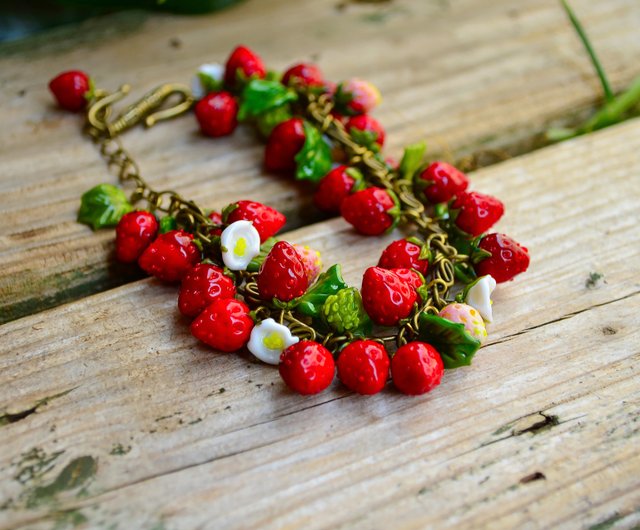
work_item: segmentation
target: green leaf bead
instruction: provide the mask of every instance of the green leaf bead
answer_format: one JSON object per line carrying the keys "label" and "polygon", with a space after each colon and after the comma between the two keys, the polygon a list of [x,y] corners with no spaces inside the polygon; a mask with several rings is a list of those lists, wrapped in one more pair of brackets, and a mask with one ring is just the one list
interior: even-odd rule
{"label": "green leaf bead", "polygon": [[257,117],[256,124],[260,133],[264,138],[268,138],[274,128],[279,124],[291,118],[292,114],[288,104],[267,111]]}
{"label": "green leaf bead", "polygon": [[296,178],[300,180],[310,180],[316,183],[323,178],[331,169],[332,161],[330,148],[317,128],[304,121],[305,142],[302,148],[295,157],[296,165]]}
{"label": "green leaf bead", "polygon": [[161,218],[159,222],[159,234],[163,234],[176,229],[177,227],[177,222],[175,218],[171,216],[167,215],[167,216]]}
{"label": "green leaf bead", "polygon": [[89,190],[82,195],[80,208],[78,214],[78,221],[90,226],[95,230],[105,227],[116,226],[124,214],[131,212],[133,208],[122,189],[116,186],[109,184],[100,184]]}
{"label": "green leaf bead", "polygon": [[480,341],[471,336],[465,329],[464,324],[452,322],[437,315],[422,313],[419,317],[419,327],[418,340],[431,344],[440,354],[445,368],[450,369],[470,365],[473,357],[481,345]]}
{"label": "green leaf bead", "polygon": [[420,167],[421,166],[426,149],[426,144],[423,142],[418,143],[407,146],[404,150],[403,156],[400,163],[399,169],[400,175],[404,178],[411,179]]}
{"label": "green leaf bead", "polygon": [[290,102],[297,100],[298,97],[295,91],[286,87],[277,81],[273,81],[261,79],[252,79],[245,87],[242,93],[241,103],[238,113],[238,121],[244,121],[255,118],[265,113],[282,106]]}
{"label": "green leaf bead", "polygon": [[348,287],[342,277],[340,264],[337,264],[332,266],[319,276],[317,280],[297,302],[296,311],[304,315],[314,317],[319,317],[323,306],[328,297],[337,293],[341,290]]}

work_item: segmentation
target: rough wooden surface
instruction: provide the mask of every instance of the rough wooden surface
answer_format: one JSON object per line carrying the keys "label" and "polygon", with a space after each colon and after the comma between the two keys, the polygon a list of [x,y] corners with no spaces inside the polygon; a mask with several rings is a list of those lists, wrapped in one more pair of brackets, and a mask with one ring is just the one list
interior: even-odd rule
{"label": "rough wooden surface", "polygon": [[[496,323],[472,367],[448,372],[441,387],[423,398],[407,398],[390,389],[368,399],[352,395],[337,384],[321,395],[305,399],[286,391],[275,371],[242,355],[216,355],[195,342],[175,307],[175,290],[146,279],[0,326],[0,409],[4,409],[0,463],[0,528],[47,528],[61,525],[100,528],[484,528],[631,528],[640,524],[640,392],[638,384],[640,353],[640,239],[637,200],[640,195],[640,121],[635,121],[473,173],[473,186],[504,198],[508,214],[498,227],[530,246],[532,269],[519,280],[500,286],[495,297]],[[345,265],[345,277],[355,284],[389,239],[359,238],[338,219],[291,232],[286,238],[321,248],[327,264],[338,261]]]}
{"label": "rough wooden surface", "polygon": [[[4,221],[0,227],[0,321],[6,321],[137,278],[135,274],[110,263],[111,233],[94,233],[74,221],[80,193],[100,182],[112,181],[93,148],[79,133],[79,119],[54,109],[45,87],[48,79],[57,72],[74,66],[91,72],[101,87],[113,88],[124,82],[133,83],[137,94],[161,82],[187,80],[198,64],[223,59],[238,41],[254,46],[275,69],[302,59],[316,60],[332,80],[357,75],[378,84],[386,98],[377,115],[389,131],[389,152],[395,155],[403,144],[425,138],[433,151],[452,151],[459,155],[495,147],[516,153],[528,149],[551,122],[569,122],[593,107],[601,94],[591,66],[556,0],[395,1],[378,5],[364,5],[353,2],[284,1],[259,2],[254,0],[212,17],[176,17],[130,13],[17,45],[0,46],[0,101],[4,125],[0,140],[0,212]],[[261,149],[248,131],[238,131],[233,138],[215,142],[197,136],[192,118],[187,117],[149,132],[131,131],[124,140],[138,159],[145,175],[158,187],[172,186],[209,207],[220,207],[235,199],[249,197],[269,203],[289,213],[291,228],[310,222],[318,215],[308,207],[309,189],[260,173]],[[640,73],[638,61],[640,9],[636,0],[595,1],[574,0],[573,5],[589,32],[616,89]]]}

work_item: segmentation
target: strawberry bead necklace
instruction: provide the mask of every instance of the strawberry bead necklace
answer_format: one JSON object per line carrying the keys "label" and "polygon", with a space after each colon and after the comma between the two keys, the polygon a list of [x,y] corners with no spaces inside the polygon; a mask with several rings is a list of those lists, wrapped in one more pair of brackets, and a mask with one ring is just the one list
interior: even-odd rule
{"label": "strawberry bead necklace", "polygon": [[[192,336],[222,353],[247,349],[263,363],[277,365],[284,383],[299,394],[315,394],[329,387],[337,373],[341,383],[356,393],[368,395],[380,392],[391,378],[398,391],[410,395],[426,394],[440,383],[444,370],[468,365],[487,335],[486,324],[493,320],[491,294],[498,283],[508,281],[529,267],[529,251],[505,234],[487,233],[504,213],[504,204],[497,198],[469,189],[468,176],[442,160],[424,164],[425,144],[408,145],[399,164],[382,157],[385,130],[370,113],[380,102],[380,92],[366,80],[354,79],[337,84],[326,81],[317,66],[304,63],[293,65],[282,75],[267,70],[258,55],[243,45],[233,51],[225,64],[203,64],[195,75],[190,89],[181,85],[162,85],[112,119],[113,104],[129,92],[127,85],[112,93],[97,89],[88,75],[80,71],[63,72],[48,85],[62,109],[87,112],[87,130],[108,164],[118,168],[121,183],[135,186],[129,198],[122,188],[103,183],[83,194],[78,219],[94,229],[116,226],[116,259],[126,263],[135,263],[151,276],[179,285],[178,310],[191,321]],[[340,215],[362,235],[376,237],[402,224],[411,235],[393,242],[383,250],[378,263],[364,271],[361,289],[346,284],[336,263],[323,272],[319,251],[275,238],[287,219],[281,212],[258,202],[242,199],[218,211],[207,211],[173,191],[154,191],[140,175],[137,165],[120,143],[120,134],[143,120],[147,126],[193,109],[202,134],[213,137],[231,135],[239,123],[253,124],[266,142],[264,168],[317,184],[314,202],[323,211]],[[163,106],[166,99],[177,96],[180,100],[171,107]]]}

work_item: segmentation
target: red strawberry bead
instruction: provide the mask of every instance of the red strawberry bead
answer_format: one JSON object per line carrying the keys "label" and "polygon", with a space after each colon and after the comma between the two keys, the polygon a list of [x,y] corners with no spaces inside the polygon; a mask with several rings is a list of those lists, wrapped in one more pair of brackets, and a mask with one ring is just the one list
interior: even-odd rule
{"label": "red strawberry bead", "polygon": [[306,137],[304,130],[303,120],[298,118],[292,118],[286,120],[274,127],[268,139],[265,151],[265,167],[268,171],[279,172],[289,172],[295,170],[296,166],[295,156],[301,150],[304,145]]}
{"label": "red strawberry bead", "polygon": [[158,230],[158,222],[154,215],[147,211],[134,211],[126,214],[121,218],[116,228],[116,257],[120,262],[129,263],[136,261],[148,246],[156,237]]}
{"label": "red strawberry bead", "polygon": [[468,234],[475,237],[485,232],[495,224],[502,216],[504,212],[504,205],[500,200],[492,196],[476,192],[464,193],[459,196],[453,204],[452,209],[459,209],[455,222],[456,226]]}
{"label": "red strawberry bead", "polygon": [[208,218],[214,223],[217,224],[222,224],[223,222],[221,213],[216,211],[212,211],[208,214]]}
{"label": "red strawberry bead", "polygon": [[193,242],[193,235],[183,230],[173,230],[158,236],[144,251],[138,261],[141,268],[149,274],[161,280],[168,282],[180,281],[192,267],[201,260],[201,252]]}
{"label": "red strawberry bead", "polygon": [[444,370],[443,362],[440,355],[434,347],[424,342],[410,342],[399,348],[391,360],[391,371],[394,385],[402,393],[410,395],[419,395],[430,391],[440,383]]}
{"label": "red strawberry bead", "polygon": [[414,178],[418,194],[422,193],[424,198],[431,204],[436,204],[446,202],[463,193],[468,187],[469,181],[466,175],[450,164],[436,160]]}
{"label": "red strawberry bead", "polygon": [[285,86],[295,82],[307,87],[320,86],[324,86],[325,82],[322,74],[320,70],[316,65],[308,63],[300,63],[290,67],[283,75],[282,82]]}
{"label": "red strawberry bead", "polygon": [[479,248],[491,253],[491,256],[483,259],[478,263],[473,266],[478,276],[491,275],[497,283],[507,282],[517,275],[527,270],[530,260],[527,248],[521,245],[513,239],[504,234],[493,233],[487,235],[482,238],[479,244]]}
{"label": "red strawberry bead", "polygon": [[341,205],[341,213],[345,220],[352,225],[360,233],[366,235],[379,235],[391,228],[394,224],[396,216],[395,211],[389,212],[397,206],[394,200],[388,191],[377,187],[371,187],[364,190],[359,191],[345,198]]}
{"label": "red strawberry bead", "polygon": [[349,167],[345,165],[340,165],[333,169],[321,179],[314,196],[314,201],[317,207],[321,210],[330,213],[339,213],[342,202],[351,192],[356,181],[347,171]]}
{"label": "red strawberry bead", "polygon": [[374,322],[381,325],[390,326],[397,325],[400,320],[409,316],[417,299],[417,295],[414,289],[394,272],[377,267],[369,267],[364,274],[361,292],[364,308]]}
{"label": "red strawberry bead", "polygon": [[289,347],[280,355],[279,372],[286,385],[294,391],[304,395],[316,394],[327,388],[331,383],[335,374],[335,363],[331,352],[322,345],[314,341],[304,340]]}
{"label": "red strawberry bead", "polygon": [[406,268],[394,268],[390,269],[393,272],[409,285],[414,290],[424,285],[424,278],[421,274],[416,271],[412,269]]}
{"label": "red strawberry bead", "polygon": [[279,241],[273,247],[261,265],[257,280],[258,290],[261,298],[265,300],[277,299],[285,303],[304,294],[308,286],[308,279],[305,268],[299,254],[292,245],[284,241]]}
{"label": "red strawberry bead", "polygon": [[381,124],[376,119],[369,115],[365,114],[351,117],[346,124],[346,130],[353,136],[352,128],[357,131],[370,132],[373,136],[373,141],[381,147],[383,146],[385,138],[385,132]]}
{"label": "red strawberry bead", "polygon": [[242,200],[235,203],[238,206],[230,212],[227,218],[229,224],[236,221],[243,220],[251,221],[253,225],[260,235],[261,243],[270,237],[274,236],[284,225],[286,221],[286,217],[281,213],[275,209],[258,202],[246,200]]}
{"label": "red strawberry bead", "polygon": [[217,350],[223,352],[231,352],[239,350],[247,343],[254,325],[254,320],[250,317],[248,306],[242,302],[233,298],[228,298],[217,300],[208,306],[191,324],[191,332],[193,336]]}
{"label": "red strawberry bead", "polygon": [[337,121],[341,122],[344,126],[350,117],[345,115],[341,113],[339,113],[335,108],[330,111],[330,115]]}
{"label": "red strawberry bead", "polygon": [[182,314],[189,317],[194,317],[201,313],[208,305],[219,299],[233,298],[236,293],[235,285],[231,278],[225,275],[223,270],[216,266],[208,264],[200,264],[196,265],[187,273],[182,281],[179,293],[178,302],[179,309]]}
{"label": "red strawberry bead", "polygon": [[357,340],[346,346],[341,352],[337,360],[338,377],[346,387],[360,394],[367,395],[376,394],[383,389],[388,378],[390,362],[384,346],[377,342],[370,340]]}
{"label": "red strawberry bead", "polygon": [[337,108],[343,113],[350,115],[356,115],[368,113],[381,102],[381,96],[379,91],[374,85],[367,81],[355,78],[341,83],[336,87],[332,91]]}
{"label": "red strawberry bead", "polygon": [[84,71],[73,70],[61,73],[50,81],[49,86],[50,91],[52,92],[60,107],[72,111],[78,111],[84,109],[87,103],[86,96],[91,89],[91,84],[89,76]]}
{"label": "red strawberry bead", "polygon": [[406,239],[401,239],[395,241],[388,245],[382,253],[377,266],[385,269],[402,268],[409,268],[414,269],[424,275],[427,271],[429,263],[427,259],[420,259],[421,247],[418,245]]}
{"label": "red strawberry bead", "polygon": [[240,77],[248,78],[252,77],[259,78],[264,78],[266,74],[266,70],[260,57],[247,47],[243,46],[239,46],[233,50],[227,61],[225,68],[224,82],[227,87],[232,88],[237,88],[239,84],[238,81]]}
{"label": "red strawberry bead", "polygon": [[214,137],[219,137],[229,135],[234,131],[237,125],[237,121],[238,105],[234,97],[228,92],[211,92],[197,102],[194,109],[196,117],[203,135]]}
{"label": "red strawberry bead", "polygon": [[[222,216],[220,212],[219,212],[214,211],[210,212],[208,216],[211,221],[215,224],[219,225],[223,225],[223,221]],[[214,235],[221,235],[222,231],[222,227],[220,227],[211,230],[211,234]]]}
{"label": "red strawberry bead", "polygon": [[398,171],[400,167],[400,164],[398,160],[393,157],[389,156],[385,157],[384,162],[385,163],[387,167],[394,171]]}

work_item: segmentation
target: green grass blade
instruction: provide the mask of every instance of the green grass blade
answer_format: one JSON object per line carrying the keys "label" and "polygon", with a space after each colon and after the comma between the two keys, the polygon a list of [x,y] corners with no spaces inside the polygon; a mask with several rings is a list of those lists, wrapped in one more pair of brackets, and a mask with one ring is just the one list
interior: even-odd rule
{"label": "green grass blade", "polygon": [[600,62],[582,25],[566,0],[560,0],[560,1],[572,24],[583,44],[588,54],[600,80],[604,93],[606,101],[609,102],[613,101],[614,95],[605,72]]}

